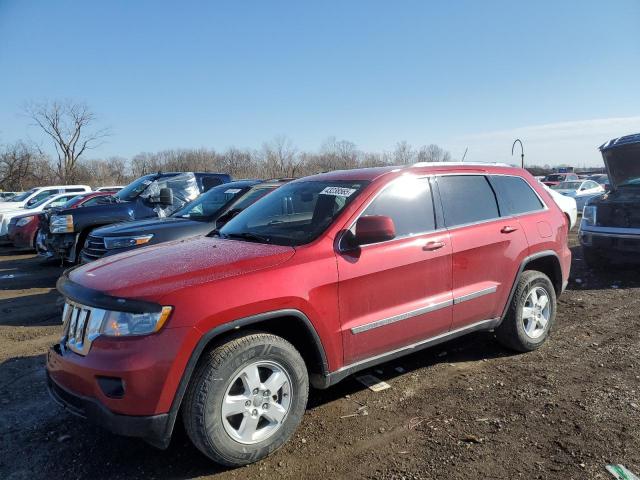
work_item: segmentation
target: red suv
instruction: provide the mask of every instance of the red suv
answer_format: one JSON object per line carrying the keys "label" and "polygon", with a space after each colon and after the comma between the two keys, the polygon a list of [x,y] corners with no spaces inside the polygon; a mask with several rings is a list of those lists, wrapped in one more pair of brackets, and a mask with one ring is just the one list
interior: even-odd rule
{"label": "red suv", "polygon": [[497,165],[420,164],[405,168],[375,168],[327,173],[297,180],[275,190],[206,237],[170,242],[116,255],[68,271],[57,284],[66,299],[62,340],[49,351],[47,362],[49,388],[54,398],[74,413],[90,419],[118,434],[141,437],[159,447],[167,447],[179,413],[194,444],[210,458],[227,466],[249,464],[273,452],[291,437],[305,412],[309,385],[324,389],[357,371],[473,331],[493,330],[501,343],[518,351],[533,351],[546,340],[556,317],[556,299],[567,283],[570,265],[567,219],[543,187],[525,170]]}

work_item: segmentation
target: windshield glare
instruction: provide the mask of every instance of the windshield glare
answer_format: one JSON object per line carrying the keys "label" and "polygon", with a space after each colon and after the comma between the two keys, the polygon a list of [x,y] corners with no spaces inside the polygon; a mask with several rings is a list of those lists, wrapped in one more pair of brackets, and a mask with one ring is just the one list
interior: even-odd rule
{"label": "windshield glare", "polygon": [[13,202],[20,202],[25,200],[36,191],[36,189],[32,189],[28,191],[14,197],[6,201]]}
{"label": "windshield glare", "polygon": [[139,178],[125,187],[113,196],[122,201],[130,201],[134,199],[139,195],[151,184],[155,177],[154,175],[147,175]]}
{"label": "windshield glare", "polygon": [[212,218],[217,214],[232,200],[245,192],[246,188],[235,188],[232,186],[222,184],[213,188],[204,193],[181,209],[172,214],[173,217],[190,218]]}
{"label": "windshield glare", "polygon": [[223,238],[230,238],[282,245],[298,246],[311,242],[324,232],[349,203],[360,193],[368,182],[362,181],[297,181],[280,187],[260,201],[250,206],[227,223],[218,233]]}

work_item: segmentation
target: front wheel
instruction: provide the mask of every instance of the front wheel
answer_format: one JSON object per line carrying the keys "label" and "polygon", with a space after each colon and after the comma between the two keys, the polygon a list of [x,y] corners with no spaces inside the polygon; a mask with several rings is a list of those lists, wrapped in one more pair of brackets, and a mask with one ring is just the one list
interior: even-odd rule
{"label": "front wheel", "polygon": [[308,375],[304,361],[295,347],[281,337],[264,333],[252,333],[236,337],[204,354],[195,372],[185,397],[183,419],[188,435],[196,447],[213,460],[226,466],[242,466],[262,459],[283,445],[291,436],[299,424],[306,408],[308,393]]}
{"label": "front wheel", "polygon": [[526,271],[521,274],[505,318],[501,324],[496,330],[496,336],[499,342],[508,348],[522,352],[532,351],[540,347],[548,337],[555,320],[556,312],[556,296],[554,287],[549,278],[544,273],[537,271]]}

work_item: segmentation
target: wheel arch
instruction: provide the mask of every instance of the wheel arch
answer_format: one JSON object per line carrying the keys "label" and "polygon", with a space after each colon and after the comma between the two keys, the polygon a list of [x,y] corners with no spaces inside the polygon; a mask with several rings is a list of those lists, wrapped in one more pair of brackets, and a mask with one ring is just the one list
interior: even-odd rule
{"label": "wheel arch", "polygon": [[534,270],[539,271],[548,276],[552,283],[555,291],[558,296],[563,290],[563,279],[561,263],[558,254],[552,250],[546,250],[527,256],[521,263],[512,285],[509,296],[502,313],[501,320],[505,318],[510,304],[518,284],[518,280],[523,271],[528,270]]}
{"label": "wheel arch", "polygon": [[172,433],[178,413],[181,408],[182,402],[194,371],[202,355],[206,350],[224,342],[226,338],[236,334],[242,330],[266,332],[280,336],[294,345],[303,358],[309,372],[311,384],[317,388],[325,388],[329,386],[326,380],[329,374],[329,368],[325,350],[319,335],[309,318],[302,312],[296,309],[284,309],[254,315],[223,324],[205,333],[194,348],[184,370],[174,397],[169,414],[170,418],[167,427],[166,435],[167,443]]}

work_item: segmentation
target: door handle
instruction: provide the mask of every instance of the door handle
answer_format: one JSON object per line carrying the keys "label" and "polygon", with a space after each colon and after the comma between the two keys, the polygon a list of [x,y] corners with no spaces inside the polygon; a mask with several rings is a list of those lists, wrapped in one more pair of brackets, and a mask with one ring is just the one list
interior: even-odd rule
{"label": "door handle", "polygon": [[505,226],[501,229],[501,233],[505,233],[506,234],[511,233],[517,230],[517,228],[512,226]]}
{"label": "door handle", "polygon": [[439,249],[445,246],[445,243],[441,241],[433,241],[429,242],[421,248],[425,251],[434,251]]}

